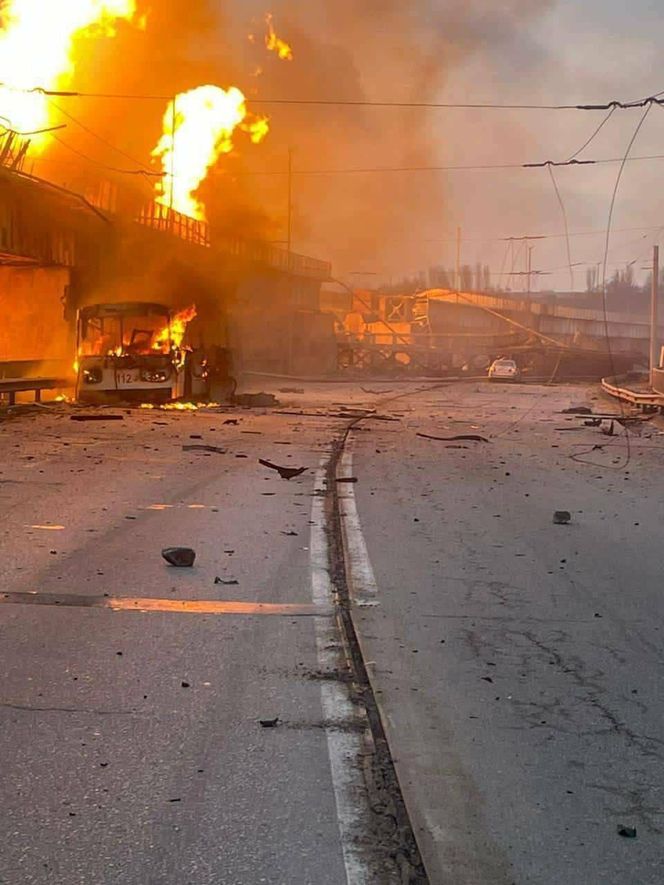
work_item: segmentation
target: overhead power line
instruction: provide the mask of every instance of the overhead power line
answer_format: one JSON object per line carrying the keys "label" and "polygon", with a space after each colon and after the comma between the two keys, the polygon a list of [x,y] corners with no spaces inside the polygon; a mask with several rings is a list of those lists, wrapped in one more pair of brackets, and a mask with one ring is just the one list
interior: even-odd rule
{"label": "overhead power line", "polygon": [[116,167],[93,158],[64,141],[56,135],[51,136],[63,147],[96,167],[105,169],[105,170],[120,174],[136,176],[153,177],[161,178],[163,173],[152,172],[141,169],[127,169]]}
{"label": "overhead power line", "polygon": [[[643,105],[644,111],[640,118],[628,144],[618,171],[612,193],[608,215],[602,269],[601,287],[603,320],[607,350],[612,378],[616,376],[613,352],[609,328],[607,297],[607,270],[614,211],[619,188],[625,167],[631,152],[645,123],[654,102],[649,102]],[[626,469],[631,459],[631,444],[628,432],[625,428],[625,436],[626,452],[624,462],[616,469]],[[620,411],[624,418],[624,404],[620,400]],[[580,455],[572,456],[575,460],[580,460],[584,453]],[[589,460],[584,463],[595,463]]]}
{"label": "overhead power line", "polygon": [[[605,111],[621,109],[625,110],[648,107],[654,104],[664,105],[664,93],[658,93],[632,101],[623,101],[615,99],[602,103],[522,103],[482,102],[386,101],[362,99],[277,98],[254,98],[248,99],[251,103],[265,105],[338,106],[371,108],[422,109],[458,109],[503,110],[558,110]],[[0,83],[0,87],[10,90],[27,93],[36,93],[52,97],[68,98],[72,97],[129,100],[168,101],[172,100],[172,95],[89,92],[77,90],[52,90],[39,86],[28,88],[18,88],[6,83]]]}
{"label": "overhead power line", "polygon": [[583,145],[572,154],[569,159],[573,160],[588,147],[597,136],[616,111],[616,107],[612,107],[587,140],[583,144]]}
{"label": "overhead power line", "polygon": [[564,227],[567,256],[571,290],[574,290],[574,278],[568,220],[566,208],[555,177],[552,166],[548,166],[548,171],[561,212]]}
{"label": "overhead power line", "polygon": [[[344,167],[321,169],[301,169],[293,168],[290,173],[286,170],[273,170],[241,172],[230,172],[219,169],[215,174],[236,177],[260,177],[267,176],[271,177],[292,175],[297,176],[397,173],[442,172],[535,169],[554,167],[598,166],[623,163],[623,157],[588,160],[547,161],[524,163],[451,165],[363,167]],[[664,154],[629,157],[627,162],[664,160]]]}
{"label": "overhead power line", "polygon": [[[49,102],[53,108],[68,119],[85,132],[113,151],[141,167],[150,175],[156,174],[152,169],[140,160],[128,153],[118,146],[111,142],[70,113],[55,102],[51,100]],[[131,171],[134,175],[134,170],[127,170]]]}

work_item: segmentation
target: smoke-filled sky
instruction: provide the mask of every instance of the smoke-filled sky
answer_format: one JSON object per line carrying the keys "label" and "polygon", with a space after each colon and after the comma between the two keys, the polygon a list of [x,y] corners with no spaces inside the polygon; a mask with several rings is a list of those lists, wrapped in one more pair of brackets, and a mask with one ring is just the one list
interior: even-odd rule
{"label": "smoke-filled sky", "polygon": [[[122,24],[117,40],[89,46],[77,74],[77,87],[171,94],[205,82],[240,86],[248,96],[393,101],[572,103],[637,98],[664,90],[656,69],[664,39],[664,18],[658,10],[661,0],[632,0],[627,9],[619,0],[340,0],[311,0],[307,2],[244,0],[192,4],[189,0],[165,0],[152,4],[145,33]],[[565,111],[433,110],[272,105],[254,108],[270,114],[272,131],[263,146],[253,147],[239,139],[237,155],[222,159],[205,192],[212,217],[238,233],[283,241],[286,235],[287,179],[284,173],[290,146],[295,167],[293,249],[332,260],[338,276],[358,282],[354,272],[372,273],[383,281],[454,262],[456,226],[463,228],[463,263],[489,263],[494,273],[511,269],[507,244],[500,238],[530,234],[561,234],[565,226],[547,169],[336,174],[300,174],[344,168],[504,164],[569,158],[602,120],[602,114]],[[664,205],[657,179],[662,160],[627,164],[616,207],[609,270],[633,259],[638,272],[664,228]],[[572,262],[597,263],[603,258],[603,230],[618,164],[555,170],[571,233],[598,231],[571,239]],[[164,108],[157,103],[105,103],[69,99],[68,111],[145,163],[158,136]],[[533,268],[553,273],[540,278],[541,287],[570,288],[565,238],[557,236],[534,243]],[[638,121],[639,111],[617,111],[582,157],[621,157]],[[664,108],[654,107],[633,150],[635,155],[664,153]],[[277,31],[294,46],[295,61],[283,63],[263,50],[265,12],[272,11]],[[123,159],[72,126],[65,137],[104,162]],[[585,288],[585,265],[574,271],[576,288]],[[523,252],[517,258],[517,270],[525,267]]]}

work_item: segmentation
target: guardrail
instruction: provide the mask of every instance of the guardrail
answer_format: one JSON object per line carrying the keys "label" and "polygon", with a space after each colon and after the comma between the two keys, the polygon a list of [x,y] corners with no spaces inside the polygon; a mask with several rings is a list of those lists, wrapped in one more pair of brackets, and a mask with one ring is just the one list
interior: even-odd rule
{"label": "guardrail", "polygon": [[664,395],[654,391],[648,392],[636,391],[627,387],[623,386],[628,380],[628,376],[619,376],[615,378],[608,377],[601,380],[603,390],[610,395],[622,401],[639,408],[649,411],[657,409],[664,409]]}
{"label": "guardrail", "polygon": [[11,407],[16,404],[16,397],[17,393],[26,392],[33,392],[35,402],[41,402],[41,394],[43,390],[51,390],[68,387],[68,383],[66,379],[51,378],[7,378],[5,379],[0,379],[0,399],[4,396],[8,397],[8,403]]}

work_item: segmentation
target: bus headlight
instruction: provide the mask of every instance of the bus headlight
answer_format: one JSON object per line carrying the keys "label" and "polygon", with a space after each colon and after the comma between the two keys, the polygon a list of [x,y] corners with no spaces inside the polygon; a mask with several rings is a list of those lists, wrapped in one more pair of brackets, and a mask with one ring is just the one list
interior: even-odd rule
{"label": "bus headlight", "polygon": [[148,383],[164,383],[169,380],[171,373],[170,368],[163,368],[161,369],[142,369],[140,373],[141,380]]}
{"label": "bus headlight", "polygon": [[101,383],[103,376],[101,368],[97,367],[92,367],[90,368],[84,368],[82,374],[84,383],[92,385]]}

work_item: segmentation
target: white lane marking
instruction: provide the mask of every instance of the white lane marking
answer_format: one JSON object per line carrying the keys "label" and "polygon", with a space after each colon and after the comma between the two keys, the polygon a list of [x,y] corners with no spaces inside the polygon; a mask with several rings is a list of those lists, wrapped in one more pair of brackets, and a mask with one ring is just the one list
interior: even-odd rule
{"label": "white lane marking", "polygon": [[[352,604],[357,607],[370,607],[378,605],[376,581],[361,527],[352,483],[344,483],[340,486],[339,503],[345,552],[348,559],[349,571],[348,579],[352,583],[351,594]],[[340,470],[341,477],[353,477],[353,465],[352,440],[350,437],[341,459]]]}
{"label": "white lane marking", "polygon": [[[341,726],[360,721],[344,684],[331,680],[320,683],[322,709],[324,718],[330,725],[325,729],[342,851],[348,885],[368,885],[372,880],[367,861],[357,836],[365,830],[367,806],[366,788],[360,767],[360,760],[366,749],[366,738],[359,729],[354,731],[333,727],[336,722]],[[334,605],[334,595],[329,573],[328,543],[326,534],[325,491],[326,467],[327,461],[323,459],[317,471],[311,512],[310,555],[312,582],[313,604]],[[333,621],[317,616],[314,620],[318,662],[323,673],[335,670],[343,651],[340,645],[338,632]]]}

